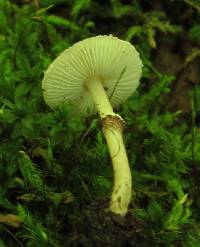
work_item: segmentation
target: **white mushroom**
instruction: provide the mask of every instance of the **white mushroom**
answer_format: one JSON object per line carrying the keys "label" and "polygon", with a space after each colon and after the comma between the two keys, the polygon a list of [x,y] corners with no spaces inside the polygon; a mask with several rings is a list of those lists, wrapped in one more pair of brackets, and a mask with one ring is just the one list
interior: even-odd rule
{"label": "white mushroom", "polygon": [[127,213],[128,206],[131,198],[132,190],[132,182],[130,169],[122,135],[124,121],[118,114],[113,113],[113,107],[118,105],[131,96],[138,86],[142,70],[142,63],[138,53],[134,47],[129,42],[123,41],[114,36],[99,35],[99,36],[88,38],[75,44],[61,53],[49,67],[45,73],[42,83],[42,87],[44,91],[44,97],[46,102],[50,107],[54,108],[65,102],[71,103],[77,113],[88,115],[98,112],[102,121],[102,127],[112,161],[114,172],[114,187],[110,203],[110,211],[123,216]]}

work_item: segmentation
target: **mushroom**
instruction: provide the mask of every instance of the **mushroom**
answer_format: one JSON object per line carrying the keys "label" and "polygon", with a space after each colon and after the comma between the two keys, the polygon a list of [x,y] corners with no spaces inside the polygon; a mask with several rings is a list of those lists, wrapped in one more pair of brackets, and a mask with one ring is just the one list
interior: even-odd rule
{"label": "mushroom", "polygon": [[45,101],[51,108],[55,108],[60,105],[67,102],[72,105],[76,112],[76,114],[80,113],[87,116],[98,112],[101,119],[103,133],[107,143],[112,162],[114,173],[114,186],[110,202],[109,210],[114,213],[124,216],[126,215],[132,192],[132,178],[126,151],[123,141],[122,133],[125,122],[120,115],[114,113],[113,108],[121,103],[131,96],[138,86],[142,70],[142,63],[138,53],[132,44],[126,41],[121,40],[111,35],[98,35],[98,36],[87,38],[74,44],[74,45],[63,52],[54,60],[45,73],[42,83],[43,92]]}

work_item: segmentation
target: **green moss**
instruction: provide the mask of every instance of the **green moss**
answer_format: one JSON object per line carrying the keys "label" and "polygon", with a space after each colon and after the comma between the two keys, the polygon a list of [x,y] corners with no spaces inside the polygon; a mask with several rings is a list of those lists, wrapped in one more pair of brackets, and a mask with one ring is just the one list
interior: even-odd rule
{"label": "green moss", "polygon": [[[43,73],[54,58],[63,50],[82,38],[100,34],[112,34],[132,42],[140,53],[144,66],[141,84],[136,93],[117,110],[127,122],[124,132],[125,141],[132,172],[135,192],[129,211],[144,225],[143,232],[144,240],[152,246],[181,247],[199,247],[200,233],[198,222],[200,209],[199,192],[200,161],[199,102],[199,70],[195,68],[199,60],[199,52],[191,55],[193,51],[199,51],[199,12],[198,1],[112,1],[89,0],[79,1],[18,1],[0,0],[0,150],[0,207],[3,214],[16,214],[25,222],[17,228],[3,222],[0,227],[0,246],[25,246],[29,247],[42,246],[60,247],[71,240],[70,235],[76,228],[76,224],[82,214],[82,208],[98,200],[104,201],[112,190],[112,168],[105,142],[101,133],[97,115],[85,119],[71,118],[69,106],[63,106],[54,112],[46,106],[42,96],[41,85]],[[105,233],[109,239],[109,229]],[[167,67],[161,62],[166,61]]]}

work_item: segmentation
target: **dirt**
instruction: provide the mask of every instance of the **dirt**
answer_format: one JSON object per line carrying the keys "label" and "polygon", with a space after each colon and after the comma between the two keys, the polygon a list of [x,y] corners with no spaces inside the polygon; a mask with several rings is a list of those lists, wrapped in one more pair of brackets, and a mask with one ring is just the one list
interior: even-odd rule
{"label": "dirt", "polygon": [[171,40],[168,36],[166,39],[161,40],[157,48],[155,56],[155,62],[156,66],[160,72],[170,75],[175,75],[176,79],[171,86],[171,94],[165,95],[164,100],[164,104],[167,110],[173,112],[181,110],[183,115],[191,114],[191,98],[190,93],[195,84],[197,84],[200,80],[199,61],[200,61],[199,57],[194,57],[190,62],[186,62],[188,57],[192,53],[193,49],[192,44],[188,40],[183,37]]}
{"label": "dirt", "polygon": [[101,202],[95,202],[83,210],[81,217],[78,222],[74,227],[73,233],[67,238],[66,242],[66,246],[75,247],[92,247],[90,246],[99,247],[113,247],[121,247],[125,246],[130,247],[144,247],[148,246],[147,236],[144,235],[144,232],[146,232],[144,223],[140,220],[135,218],[132,213],[129,212],[126,217],[122,217],[111,213],[106,210],[108,203],[107,201]]}

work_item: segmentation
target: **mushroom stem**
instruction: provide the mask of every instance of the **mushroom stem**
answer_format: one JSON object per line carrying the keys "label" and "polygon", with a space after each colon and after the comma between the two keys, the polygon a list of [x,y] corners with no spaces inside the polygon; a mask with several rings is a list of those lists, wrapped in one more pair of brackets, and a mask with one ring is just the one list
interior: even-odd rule
{"label": "mushroom stem", "polygon": [[131,199],[131,192],[132,182],[130,169],[126,151],[123,141],[122,133],[123,129],[124,121],[119,115],[114,113],[111,105],[107,95],[100,80],[96,78],[86,82],[85,86],[90,93],[94,101],[102,121],[103,125],[103,133],[105,137],[110,155],[111,156],[114,173],[114,186],[111,198],[110,205],[110,211],[123,216],[127,213],[129,203]]}

